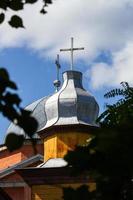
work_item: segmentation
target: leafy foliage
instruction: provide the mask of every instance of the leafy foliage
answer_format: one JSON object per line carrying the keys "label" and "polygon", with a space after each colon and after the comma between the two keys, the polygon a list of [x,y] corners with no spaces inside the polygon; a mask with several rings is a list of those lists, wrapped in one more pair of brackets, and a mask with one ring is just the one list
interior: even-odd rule
{"label": "leafy foliage", "polygon": [[[4,22],[5,18],[5,16],[6,12],[10,9],[15,12],[18,11],[23,10],[25,9],[25,5],[28,4],[33,4],[37,2],[39,0],[0,0],[0,7],[3,11],[4,12],[0,13],[0,24]],[[11,27],[16,28],[21,28],[25,27],[23,25],[23,20],[17,15],[13,15],[9,21],[10,22],[8,22]],[[48,12],[44,8],[50,4],[52,4],[52,0],[43,0],[42,3],[42,8],[40,9],[40,13],[45,14]]]}
{"label": "leafy foliage", "polygon": [[133,200],[133,186],[132,182],[133,172],[133,162],[132,158],[133,152],[133,94],[133,88],[129,86],[127,82],[121,82],[122,88],[115,89],[105,94],[105,98],[109,98],[120,97],[113,105],[107,105],[107,108],[105,112],[101,114],[97,121],[99,122],[101,127],[92,133],[93,136],[86,145],[85,147],[77,147],[74,152],[69,151],[65,158],[69,164],[69,165],[73,166],[73,171],[79,174],[83,172],[83,171],[87,171],[91,177],[95,180],[97,186],[95,192],[91,193],[90,197],[87,199],[104,200]]}
{"label": "leafy foliage", "polygon": [[24,7],[24,5],[22,1],[20,0],[11,0],[8,5],[9,8],[15,11],[18,11],[23,9]]}
{"label": "leafy foliage", "polygon": [[13,27],[18,28],[22,27],[23,28],[24,27],[23,24],[22,20],[19,16],[15,15],[13,16],[12,16],[9,22],[9,24]]}
{"label": "leafy foliage", "polygon": [[[16,84],[12,81],[11,81],[8,73],[4,68],[0,68],[0,112],[11,121],[17,125],[24,129],[25,132],[31,140],[32,144],[35,144],[35,142],[33,138],[33,136],[37,129],[38,125],[37,121],[31,116],[31,112],[23,109],[20,105],[21,101],[20,97],[16,94],[12,93],[12,90],[17,90],[17,88]],[[24,140],[24,136],[21,136],[10,132],[6,138],[6,142],[5,143],[9,150],[11,151],[15,150],[23,145]],[[35,151],[35,146],[34,149]],[[30,123],[30,127],[29,125]]]}
{"label": "leafy foliage", "polygon": [[0,24],[3,23],[3,22],[5,18],[5,17],[4,13],[1,13],[0,16]]}
{"label": "leafy foliage", "polygon": [[131,122],[133,115],[133,88],[131,87],[129,87],[128,83],[124,82],[120,83],[122,84],[123,89],[118,89],[112,90],[106,94],[105,95],[106,98],[109,98],[122,95],[122,98],[115,103],[116,104],[111,105],[107,105],[107,110],[101,114],[101,115],[98,119],[99,122],[102,121],[102,123],[106,125],[117,126],[122,126],[129,125]]}
{"label": "leafy foliage", "polygon": [[20,148],[23,144],[25,139],[23,135],[18,135],[13,133],[9,133],[11,134],[7,135],[6,140],[6,146],[7,146],[9,151],[11,152]]}
{"label": "leafy foliage", "polygon": [[72,200],[81,200],[83,198],[85,200],[89,200],[90,198],[90,193],[88,191],[88,186],[84,185],[81,186],[76,189],[72,189],[71,187],[65,188],[63,188],[63,195],[64,193],[63,199],[65,200],[69,200],[67,199]]}

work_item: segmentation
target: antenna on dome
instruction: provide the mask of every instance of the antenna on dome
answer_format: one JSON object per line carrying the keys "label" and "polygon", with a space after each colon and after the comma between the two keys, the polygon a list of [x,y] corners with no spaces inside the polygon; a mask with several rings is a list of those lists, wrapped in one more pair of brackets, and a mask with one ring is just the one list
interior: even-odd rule
{"label": "antenna on dome", "polygon": [[71,70],[73,70],[73,52],[77,50],[84,50],[84,48],[83,47],[79,48],[74,48],[74,44],[73,46],[74,42],[74,38],[72,36],[71,41],[71,48],[65,49],[60,49],[61,53],[63,51],[70,51],[71,53]]}
{"label": "antenna on dome", "polygon": [[60,80],[59,79],[59,70],[61,67],[61,66],[59,62],[59,55],[58,53],[57,58],[55,61],[57,72],[56,76],[57,74],[56,79],[54,82],[54,85],[56,89],[56,93],[58,91],[61,84]]}

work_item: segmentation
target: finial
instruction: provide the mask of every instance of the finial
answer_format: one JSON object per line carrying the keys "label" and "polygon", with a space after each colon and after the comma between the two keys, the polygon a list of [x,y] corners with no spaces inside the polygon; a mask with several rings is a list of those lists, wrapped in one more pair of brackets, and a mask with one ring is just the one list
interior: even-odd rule
{"label": "finial", "polygon": [[84,50],[83,46],[82,48],[76,48],[72,47],[74,46],[73,42],[74,44],[74,38],[72,36],[71,41],[71,48],[65,49],[60,49],[60,51],[70,51],[71,53],[71,70],[73,70],[73,52],[76,50]]}
{"label": "finial", "polygon": [[60,80],[59,79],[59,70],[61,67],[59,61],[59,55],[57,55],[57,59],[55,61],[57,72],[57,77],[55,81],[54,80],[54,85],[56,89],[56,93],[57,92],[61,84]]}

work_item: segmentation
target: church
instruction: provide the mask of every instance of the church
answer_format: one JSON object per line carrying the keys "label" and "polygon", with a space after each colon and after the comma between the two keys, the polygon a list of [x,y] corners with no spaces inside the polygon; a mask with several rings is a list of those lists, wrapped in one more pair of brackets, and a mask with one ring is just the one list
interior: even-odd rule
{"label": "church", "polygon": [[[62,188],[69,187],[76,188],[85,183],[92,191],[95,187],[95,182],[85,175],[75,176],[71,176],[71,172],[70,167],[67,166],[67,162],[63,159],[69,150],[73,151],[77,145],[84,145],[91,134],[92,129],[98,128],[96,121],[99,111],[99,107],[95,97],[85,90],[82,84],[82,73],[78,71],[73,70],[73,50],[81,50],[84,48],[73,48],[73,38],[71,38],[71,49],[62,49],[61,51],[71,51],[71,70],[63,72],[63,82],[61,85],[58,76],[58,72],[60,67],[58,58],[56,62],[57,68],[57,79],[54,83],[56,90],[54,94],[41,98],[25,108],[32,111],[32,115],[38,122],[38,129],[34,136],[37,142],[36,146],[37,150],[37,154],[35,156],[29,139],[30,138],[26,137],[24,146],[10,154],[5,145],[0,145],[0,199],[15,200],[62,200],[63,198]],[[6,134],[13,132],[19,134],[25,135],[24,131],[19,127],[11,123]]]}

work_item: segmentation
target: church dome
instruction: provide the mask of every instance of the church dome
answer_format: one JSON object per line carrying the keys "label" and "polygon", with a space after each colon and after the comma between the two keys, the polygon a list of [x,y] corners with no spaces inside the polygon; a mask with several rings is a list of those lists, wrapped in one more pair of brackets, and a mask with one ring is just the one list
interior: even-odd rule
{"label": "church dome", "polygon": [[99,126],[96,124],[96,120],[98,116],[99,111],[99,107],[94,97],[82,87],[82,73],[77,71],[67,71],[63,74],[64,82],[60,90],[56,93],[47,99],[45,106],[45,110],[47,118],[47,122],[43,129],[45,129],[49,127],[59,125],[57,126],[64,125],[70,125],[83,124],[91,126]]}
{"label": "church dome", "polygon": [[[46,100],[50,97],[44,97],[40,99],[27,106],[27,107],[24,109],[29,110],[32,112],[32,116],[38,121],[38,127],[37,131],[38,131],[46,125],[46,120],[47,122],[45,111],[45,106]],[[27,136],[22,128],[21,128],[13,123],[11,123],[8,128],[6,134],[7,135],[12,132],[17,134],[20,135],[25,135],[27,138]],[[34,137],[39,139],[40,138],[38,134],[35,134]]]}
{"label": "church dome", "polygon": [[[66,71],[63,75],[64,81],[62,86],[60,90],[51,96],[40,99],[27,106],[26,109],[32,111],[32,116],[37,120],[39,125],[38,126],[37,132],[38,132],[53,126],[71,125],[82,124],[92,126],[98,126],[96,123],[97,116],[98,118],[99,107],[94,97],[82,87],[82,73],[77,71]],[[22,129],[16,125],[15,126],[12,122],[7,130],[7,135],[11,132],[18,134],[26,135]],[[39,138],[38,134],[35,134],[35,138]]]}

